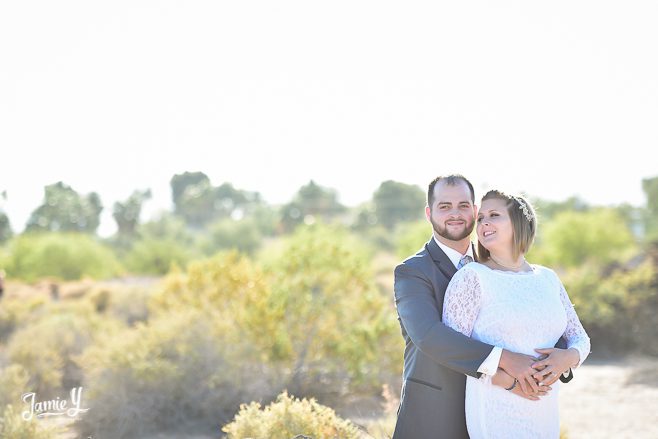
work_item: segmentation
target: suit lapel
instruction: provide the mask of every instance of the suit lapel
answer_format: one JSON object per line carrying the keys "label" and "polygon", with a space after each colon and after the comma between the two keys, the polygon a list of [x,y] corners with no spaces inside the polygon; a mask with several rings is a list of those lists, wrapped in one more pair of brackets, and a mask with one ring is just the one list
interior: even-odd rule
{"label": "suit lapel", "polygon": [[435,263],[438,269],[450,280],[457,270],[448,257],[441,249],[432,237],[426,244],[425,247]]}

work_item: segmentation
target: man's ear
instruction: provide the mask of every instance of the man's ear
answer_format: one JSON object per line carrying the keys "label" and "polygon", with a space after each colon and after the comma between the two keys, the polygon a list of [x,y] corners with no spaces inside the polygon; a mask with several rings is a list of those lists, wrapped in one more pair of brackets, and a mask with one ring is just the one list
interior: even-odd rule
{"label": "man's ear", "polygon": [[429,221],[431,217],[431,211],[429,206],[427,206],[426,205],[425,210],[426,219]]}
{"label": "man's ear", "polygon": [[474,214],[474,218],[477,218],[478,212],[478,206],[474,204],[473,207]]}

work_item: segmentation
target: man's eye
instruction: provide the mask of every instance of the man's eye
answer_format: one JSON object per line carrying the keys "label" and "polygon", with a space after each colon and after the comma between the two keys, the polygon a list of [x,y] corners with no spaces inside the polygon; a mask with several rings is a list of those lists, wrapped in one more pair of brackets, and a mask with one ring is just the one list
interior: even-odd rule
{"label": "man's eye", "polygon": [[478,223],[482,221],[483,217],[478,217],[477,220]]}

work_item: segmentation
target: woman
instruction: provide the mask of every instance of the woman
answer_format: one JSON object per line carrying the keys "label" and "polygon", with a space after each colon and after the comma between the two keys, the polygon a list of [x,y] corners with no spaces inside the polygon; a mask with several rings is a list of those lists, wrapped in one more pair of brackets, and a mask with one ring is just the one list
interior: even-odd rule
{"label": "woman", "polygon": [[[590,350],[589,338],[581,324],[558,276],[550,269],[537,265],[531,265],[524,259],[535,237],[537,220],[531,205],[521,197],[509,196],[493,189],[483,197],[477,220],[478,249],[479,263],[469,263],[455,274],[446,291],[443,310],[443,322],[450,327],[472,338],[513,351],[530,355],[550,354],[547,367],[540,372],[547,381],[571,367],[576,367],[584,361]],[[553,385],[552,390],[538,400],[523,399],[509,391],[519,384],[514,378],[506,388],[494,385],[490,377],[484,375],[479,379],[467,376],[465,408],[468,431],[471,438],[546,438],[557,439],[559,435],[558,397],[559,383]],[[552,349],[562,335],[567,341],[568,349]]]}

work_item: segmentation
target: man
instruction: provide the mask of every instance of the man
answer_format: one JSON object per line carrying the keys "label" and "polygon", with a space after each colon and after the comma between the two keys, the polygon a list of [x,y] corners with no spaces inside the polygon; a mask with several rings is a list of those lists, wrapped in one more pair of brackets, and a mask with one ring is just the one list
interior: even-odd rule
{"label": "man", "polygon": [[475,259],[470,237],[477,215],[472,184],[460,174],[437,178],[429,184],[426,216],[433,228],[433,236],[418,253],[396,267],[394,288],[396,308],[405,344],[402,394],[393,439],[468,438],[464,410],[466,375],[477,377],[484,373],[493,377],[493,383],[507,388],[510,382],[519,383],[510,390],[519,396],[533,399],[545,395],[556,378],[538,384],[532,375],[538,371],[530,367],[537,361],[534,357],[507,351],[467,337],[445,326],[441,321],[444,295],[449,282],[457,269]]}

